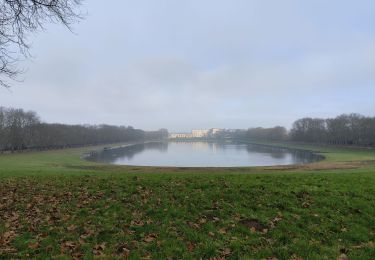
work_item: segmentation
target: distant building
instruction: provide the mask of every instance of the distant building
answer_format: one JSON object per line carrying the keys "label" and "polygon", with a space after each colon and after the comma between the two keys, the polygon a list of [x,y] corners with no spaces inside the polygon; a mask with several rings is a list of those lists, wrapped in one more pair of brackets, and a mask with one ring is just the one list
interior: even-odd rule
{"label": "distant building", "polygon": [[192,134],[188,133],[171,133],[169,136],[169,138],[176,139],[180,139],[193,138]]}
{"label": "distant building", "polygon": [[198,138],[207,137],[210,131],[211,130],[192,130],[192,135],[194,138]]}
{"label": "distant building", "polygon": [[212,128],[211,130],[211,134],[214,135],[224,130],[217,128]]}
{"label": "distant building", "polygon": [[182,139],[201,138],[205,138],[212,137],[216,134],[224,130],[217,128],[213,128],[211,129],[195,129],[190,132],[192,133],[173,133],[169,134],[169,138],[172,139]]}

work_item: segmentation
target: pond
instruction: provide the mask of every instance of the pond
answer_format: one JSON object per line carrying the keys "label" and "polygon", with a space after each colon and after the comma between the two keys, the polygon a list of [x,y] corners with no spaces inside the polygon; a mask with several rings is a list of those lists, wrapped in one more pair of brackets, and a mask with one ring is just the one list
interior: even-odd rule
{"label": "pond", "polygon": [[308,151],[294,150],[268,146],[248,144],[237,142],[184,142],[178,141],[176,142],[151,142],[110,149],[106,149],[102,151],[91,154],[87,159],[91,161],[120,165],[145,166],[187,167],[232,167],[255,166],[269,166],[299,164],[311,163],[322,159],[322,156],[313,153]]}

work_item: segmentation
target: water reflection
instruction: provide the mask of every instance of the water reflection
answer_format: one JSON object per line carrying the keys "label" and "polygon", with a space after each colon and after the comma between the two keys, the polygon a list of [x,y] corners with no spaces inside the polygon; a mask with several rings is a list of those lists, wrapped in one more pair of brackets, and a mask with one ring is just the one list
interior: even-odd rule
{"label": "water reflection", "polygon": [[292,150],[281,148],[260,145],[246,144],[235,142],[193,142],[176,141],[172,142],[153,142],[106,150],[101,152],[92,154],[88,159],[92,161],[114,164],[135,165],[154,166],[205,167],[257,166],[265,166],[295,164],[308,163],[321,159],[318,155],[305,151]]}
{"label": "water reflection", "polygon": [[91,154],[87,159],[91,161],[107,163],[113,163],[120,158],[124,160],[131,160],[137,154],[141,153],[145,150],[155,150],[165,154],[168,150],[168,142],[148,142],[150,143],[135,144],[135,145],[120,147],[112,149],[104,150],[103,151]]}

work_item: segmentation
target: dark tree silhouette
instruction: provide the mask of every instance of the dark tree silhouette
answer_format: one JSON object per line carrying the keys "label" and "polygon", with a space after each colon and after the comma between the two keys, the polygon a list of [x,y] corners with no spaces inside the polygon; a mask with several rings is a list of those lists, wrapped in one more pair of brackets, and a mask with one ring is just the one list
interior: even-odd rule
{"label": "dark tree silhouette", "polygon": [[117,143],[134,141],[155,140],[161,140],[168,138],[168,132],[165,128],[157,131],[145,131],[128,126],[96,125],[77,125],[53,124],[43,123],[35,112],[18,109],[0,107],[0,153],[4,151],[15,151],[31,149],[38,150],[62,148],[91,145]]}
{"label": "dark tree silhouette", "polygon": [[30,45],[27,40],[27,36],[31,33],[35,32],[40,29],[43,29],[43,25],[47,22],[60,23],[71,29],[71,24],[82,18],[81,15],[76,11],[82,0],[0,0],[0,86],[9,87],[9,80],[15,79],[23,71],[17,68],[17,62],[22,57],[30,57],[29,51]]}

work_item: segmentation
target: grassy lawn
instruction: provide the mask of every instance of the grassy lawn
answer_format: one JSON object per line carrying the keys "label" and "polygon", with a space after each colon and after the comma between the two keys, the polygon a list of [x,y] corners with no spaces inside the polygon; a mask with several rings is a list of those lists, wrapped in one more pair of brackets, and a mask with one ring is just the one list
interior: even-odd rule
{"label": "grassy lawn", "polygon": [[351,259],[375,259],[375,150],[370,150],[279,144],[285,146],[314,150],[324,154],[326,160],[308,165],[298,166],[242,168],[167,168],[112,166],[83,161],[80,157],[84,152],[94,148],[84,148],[0,156],[0,258],[91,258],[96,257],[165,259],[169,257],[194,259],[199,258],[207,259],[211,257],[235,259],[241,258],[268,259],[335,259],[344,254]]}

